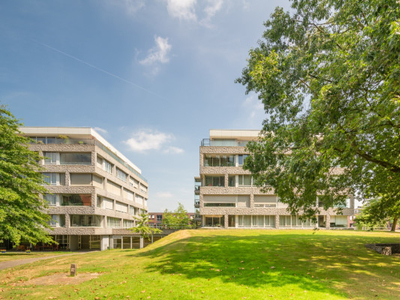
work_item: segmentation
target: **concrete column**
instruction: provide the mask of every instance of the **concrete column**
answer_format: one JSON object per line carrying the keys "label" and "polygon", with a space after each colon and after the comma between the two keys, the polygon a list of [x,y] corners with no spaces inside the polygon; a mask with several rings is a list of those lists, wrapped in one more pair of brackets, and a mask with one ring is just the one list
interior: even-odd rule
{"label": "concrete column", "polygon": [[278,229],[279,229],[279,215],[275,215],[275,228]]}
{"label": "concrete column", "polygon": [[254,195],[252,192],[250,195],[250,204],[249,202],[250,208],[254,208]]}
{"label": "concrete column", "polygon": [[224,176],[224,187],[228,187],[229,185],[229,176],[230,175],[226,174]]}
{"label": "concrete column", "polygon": [[235,215],[235,228],[238,228],[238,224],[239,216],[237,215]]}
{"label": "concrete column", "polygon": [[130,248],[131,250],[133,245],[132,244],[132,235],[130,238]]}
{"label": "concrete column", "polygon": [[228,214],[225,214],[224,217],[224,228],[228,228],[229,226]]}
{"label": "concrete column", "polygon": [[141,250],[144,246],[144,239],[141,235],[140,237],[140,248]]}
{"label": "concrete column", "polygon": [[326,229],[330,229],[330,216],[331,215],[327,214],[325,219]]}
{"label": "concrete column", "polygon": [[121,236],[121,249],[124,249],[123,238],[123,236]]}

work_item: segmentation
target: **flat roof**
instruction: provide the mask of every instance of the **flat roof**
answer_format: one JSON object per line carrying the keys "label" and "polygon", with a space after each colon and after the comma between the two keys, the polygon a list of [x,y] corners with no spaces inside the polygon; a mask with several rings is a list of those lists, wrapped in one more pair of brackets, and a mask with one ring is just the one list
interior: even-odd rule
{"label": "flat roof", "polygon": [[237,139],[254,138],[258,138],[260,131],[261,130],[240,130],[220,129],[210,129],[209,133],[210,139]]}
{"label": "flat roof", "polygon": [[94,137],[95,139],[108,148],[135,170],[141,175],[141,170],[106,140],[96,131],[90,127],[29,127],[31,126],[25,127],[25,126],[18,129],[24,133],[28,136],[47,136],[51,135],[55,136],[60,135],[65,135],[72,138],[84,138],[90,136]]}

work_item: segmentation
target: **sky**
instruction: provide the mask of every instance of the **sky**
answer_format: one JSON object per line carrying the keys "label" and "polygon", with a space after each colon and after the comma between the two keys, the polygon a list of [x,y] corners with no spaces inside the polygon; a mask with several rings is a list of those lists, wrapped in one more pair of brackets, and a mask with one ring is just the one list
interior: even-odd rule
{"label": "sky", "polygon": [[265,29],[263,25],[277,6],[289,9],[289,2],[285,0],[84,0],[67,1],[51,0],[1,0],[0,5],[0,104],[5,105],[26,126],[92,127],[142,170],[142,174],[149,182],[149,211],[159,212],[176,209],[180,201],[189,212],[194,212],[194,176],[199,176],[199,147],[203,138],[207,138],[211,129],[261,129],[265,115],[261,103],[255,94],[246,95],[244,86],[234,82],[246,65],[249,50],[256,47]]}

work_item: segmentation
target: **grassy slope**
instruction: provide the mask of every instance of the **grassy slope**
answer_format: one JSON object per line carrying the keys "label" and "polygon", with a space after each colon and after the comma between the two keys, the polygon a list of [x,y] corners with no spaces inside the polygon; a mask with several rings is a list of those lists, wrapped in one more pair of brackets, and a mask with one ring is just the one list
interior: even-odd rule
{"label": "grassy slope", "polygon": [[35,258],[40,258],[48,256],[53,256],[69,254],[72,252],[33,252],[29,253],[21,252],[7,252],[5,253],[0,253],[0,263],[3,262],[9,261],[26,259]]}
{"label": "grassy slope", "polygon": [[[387,233],[369,233],[345,231],[318,231],[270,230],[199,230],[195,231],[179,231],[142,250],[115,250],[86,254],[82,256],[56,258],[3,271],[0,275],[0,298],[41,299],[212,299],[367,299],[399,299],[400,289],[400,257],[389,257],[380,255],[364,247],[365,243],[386,242],[400,242],[400,235]],[[68,271],[70,263],[78,263],[78,272],[99,272],[103,273],[99,278],[77,285],[55,286],[18,286],[18,282],[41,276]]]}

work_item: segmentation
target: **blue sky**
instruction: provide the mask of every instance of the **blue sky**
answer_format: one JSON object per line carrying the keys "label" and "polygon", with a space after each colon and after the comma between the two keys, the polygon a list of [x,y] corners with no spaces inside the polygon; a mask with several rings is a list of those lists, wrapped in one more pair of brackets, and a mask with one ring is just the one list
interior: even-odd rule
{"label": "blue sky", "polygon": [[250,49],[256,46],[264,30],[263,24],[278,5],[289,10],[289,1],[261,0],[104,0],[68,1],[2,0],[0,6],[0,104],[6,104],[11,112],[27,126],[85,126],[94,128],[142,170],[142,175],[148,179],[150,188],[148,205],[150,212],[176,208],[180,201],[188,211],[193,211],[193,178],[199,174],[199,147],[202,139],[207,138],[209,129],[260,129],[265,114],[255,94],[245,95],[245,88],[233,81],[240,76]]}

